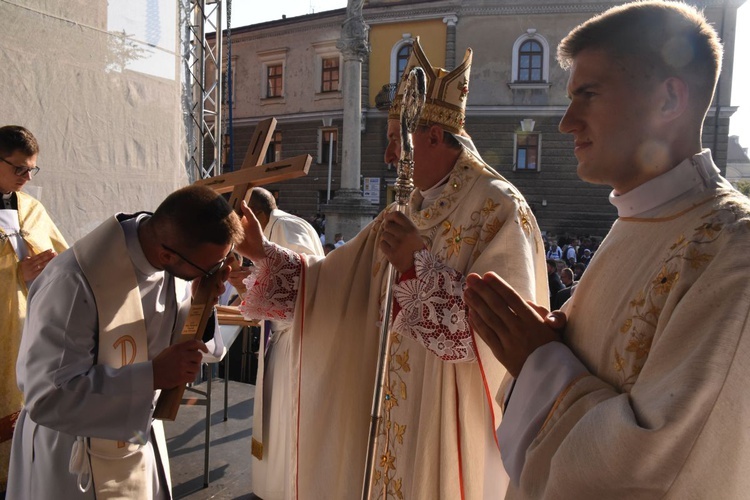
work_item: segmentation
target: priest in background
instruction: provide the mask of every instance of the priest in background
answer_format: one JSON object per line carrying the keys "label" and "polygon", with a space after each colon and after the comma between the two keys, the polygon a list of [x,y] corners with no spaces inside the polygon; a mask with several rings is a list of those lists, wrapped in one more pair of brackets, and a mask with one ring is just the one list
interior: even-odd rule
{"label": "priest in background", "polygon": [[2,199],[0,210],[0,319],[0,403],[0,493],[6,490],[12,436],[16,421],[23,405],[23,396],[16,385],[15,368],[26,312],[28,290],[37,277],[57,254],[67,248],[66,241],[39,201],[20,190],[41,170],[37,165],[39,150],[38,142],[32,133],[22,126],[11,125],[0,127],[0,192]]}

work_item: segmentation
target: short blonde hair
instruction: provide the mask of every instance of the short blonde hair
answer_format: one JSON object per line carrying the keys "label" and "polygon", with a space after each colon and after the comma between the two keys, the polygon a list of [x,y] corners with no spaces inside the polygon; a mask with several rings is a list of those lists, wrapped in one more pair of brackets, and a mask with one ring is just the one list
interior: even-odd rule
{"label": "short blonde hair", "polygon": [[577,55],[585,49],[603,50],[618,60],[637,63],[629,65],[629,69],[637,68],[644,71],[644,76],[651,76],[659,78],[676,77],[686,82],[693,91],[697,106],[701,106],[704,116],[711,103],[722,65],[723,49],[718,34],[707,21],[703,13],[694,7],[681,2],[648,0],[630,3],[611,8],[574,28],[558,45],[557,60],[564,69],[568,69]]}

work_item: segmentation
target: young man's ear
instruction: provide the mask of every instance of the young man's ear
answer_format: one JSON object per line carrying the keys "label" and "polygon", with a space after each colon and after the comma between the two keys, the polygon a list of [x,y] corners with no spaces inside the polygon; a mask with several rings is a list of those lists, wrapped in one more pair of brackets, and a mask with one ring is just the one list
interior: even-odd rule
{"label": "young man's ear", "polygon": [[662,98],[661,113],[664,119],[668,121],[674,120],[685,113],[688,108],[690,96],[689,87],[685,81],[676,77],[669,77],[662,84]]}

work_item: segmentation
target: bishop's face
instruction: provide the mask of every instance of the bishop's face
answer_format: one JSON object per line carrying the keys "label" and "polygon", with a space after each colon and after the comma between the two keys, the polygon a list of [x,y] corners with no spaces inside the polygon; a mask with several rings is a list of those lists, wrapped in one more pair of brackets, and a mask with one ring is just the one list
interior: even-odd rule
{"label": "bishop's face", "polygon": [[[414,164],[413,181],[416,188],[426,190],[432,187],[448,173],[442,166],[442,162],[436,161],[433,155],[437,154],[434,142],[430,140],[430,129],[419,128],[412,135],[413,157]],[[384,156],[384,161],[397,167],[401,154],[401,137],[399,120],[389,119],[387,129],[388,144]]]}
{"label": "bishop's face", "polygon": [[656,86],[631,64],[627,66],[602,50],[585,49],[575,57],[571,69],[567,88],[570,104],[559,125],[560,132],[572,134],[575,142],[575,155],[578,161],[577,173],[581,179],[591,183],[611,185],[621,195],[651,178],[650,166],[658,162],[666,152],[666,147],[656,139],[654,116],[659,105],[656,100]]}
{"label": "bishop's face", "polygon": [[25,184],[31,180],[31,175],[28,171],[22,175],[16,175],[16,167],[23,167],[32,168],[36,165],[37,155],[28,156],[19,151],[15,151],[14,153],[6,157],[2,157],[4,161],[0,161],[0,192],[7,194],[11,192],[15,192],[20,191]]}

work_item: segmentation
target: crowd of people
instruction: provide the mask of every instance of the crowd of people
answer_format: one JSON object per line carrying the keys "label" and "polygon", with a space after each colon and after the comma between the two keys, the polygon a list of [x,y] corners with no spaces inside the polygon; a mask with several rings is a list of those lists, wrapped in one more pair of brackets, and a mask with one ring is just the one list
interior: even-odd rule
{"label": "crowd of people", "polygon": [[[750,487],[750,429],[746,424],[750,315],[750,201],[727,184],[700,139],[721,68],[722,48],[717,33],[698,10],[679,2],[647,0],[613,7],[575,28],[559,43],[558,60],[569,73],[567,91],[571,101],[558,127],[573,138],[580,179],[610,186],[619,217],[604,240],[580,237],[545,240],[522,193],[484,161],[466,130],[466,107],[472,61],[471,48],[451,72],[431,65],[417,39],[406,68],[424,68],[428,99],[414,135],[414,187],[407,215],[389,206],[350,241],[321,242],[322,216],[311,224],[278,208],[271,193],[256,187],[238,215],[223,197],[204,187],[189,186],[169,195],[153,213],[116,214],[69,248],[41,204],[20,190],[37,172],[39,147],[30,131],[18,126],[0,127],[0,252],[5,314],[0,457],[8,464],[7,499],[172,498],[168,460],[162,426],[152,415],[158,393],[194,380],[207,347],[199,340],[178,341],[196,290],[208,290],[208,304],[218,301],[228,279],[242,292],[241,314],[270,322],[262,346],[253,422],[252,483],[263,499],[359,498],[368,448],[377,444],[371,487],[376,497],[418,499],[743,498]],[[390,336],[377,441],[367,437],[382,325]],[[398,163],[402,150],[399,119],[406,83],[403,77],[389,114],[385,163]],[[398,272],[390,318],[383,315],[389,264]],[[187,297],[180,296],[180,280],[193,282]],[[252,269],[238,268],[243,258],[253,261]]]}

